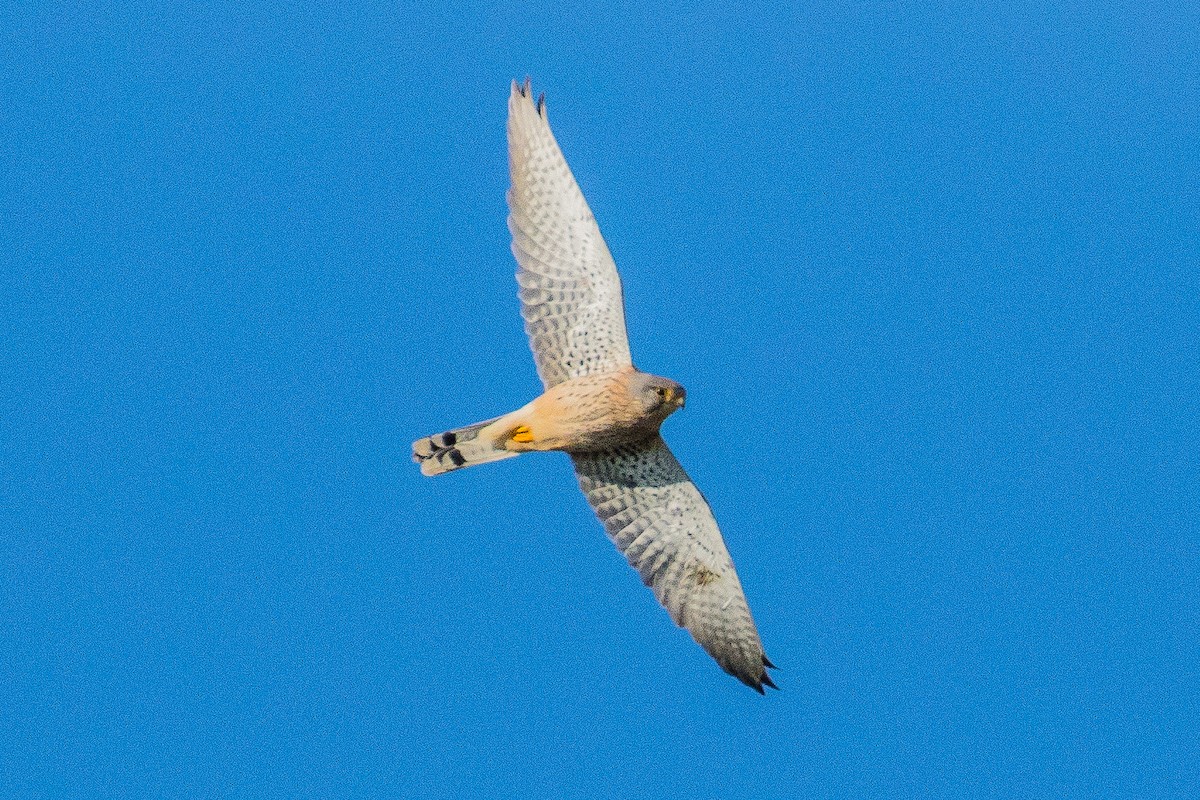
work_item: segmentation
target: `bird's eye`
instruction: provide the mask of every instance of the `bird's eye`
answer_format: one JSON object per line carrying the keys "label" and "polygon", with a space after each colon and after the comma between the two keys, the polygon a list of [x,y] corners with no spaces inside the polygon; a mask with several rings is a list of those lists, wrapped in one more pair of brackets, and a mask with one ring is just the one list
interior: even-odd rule
{"label": "bird's eye", "polygon": [[667,393],[666,389],[663,387],[657,387],[655,390],[658,396],[664,398],[666,397]]}

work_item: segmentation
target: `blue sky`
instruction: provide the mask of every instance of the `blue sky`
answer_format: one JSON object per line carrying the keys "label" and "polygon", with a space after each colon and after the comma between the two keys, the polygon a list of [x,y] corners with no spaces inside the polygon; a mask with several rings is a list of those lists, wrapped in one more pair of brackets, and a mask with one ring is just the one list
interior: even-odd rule
{"label": "blue sky", "polygon": [[[1200,792],[1199,549],[1200,17],[1193,4],[789,4],[751,12],[731,4],[307,5],[303,10],[253,3],[6,5],[0,20],[0,560],[0,793],[7,797],[898,797],[1193,798]],[[664,430],[721,521],[783,691],[760,697],[721,672],[663,612],[603,536],[561,455],[520,458],[429,481],[408,460],[411,439],[521,406],[540,389],[520,326],[505,223],[507,82],[528,74],[547,95],[551,121],[623,272],[636,363],[687,385],[690,403]]]}

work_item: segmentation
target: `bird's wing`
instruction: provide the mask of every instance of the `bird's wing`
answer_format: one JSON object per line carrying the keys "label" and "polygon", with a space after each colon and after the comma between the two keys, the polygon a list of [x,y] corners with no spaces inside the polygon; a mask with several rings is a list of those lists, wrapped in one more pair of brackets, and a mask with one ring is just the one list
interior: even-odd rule
{"label": "bird's wing", "polygon": [[518,263],[517,278],[523,318],[538,372],[546,388],[581,375],[611,372],[632,364],[625,324],[621,283],[616,267],[595,220],[550,130],[543,100],[533,101],[528,82],[523,86],[513,83],[509,104],[508,131],[511,183],[507,197],[510,210],[508,224],[513,237],[512,250]]}
{"label": "bird's wing", "polygon": [[775,687],[765,668],[772,665],[766,657],[734,566],[708,504],[660,437],[656,436],[645,442],[594,453],[571,454],[580,486],[609,536],[680,627],[686,627],[696,641],[729,673],[762,694],[764,685]]}

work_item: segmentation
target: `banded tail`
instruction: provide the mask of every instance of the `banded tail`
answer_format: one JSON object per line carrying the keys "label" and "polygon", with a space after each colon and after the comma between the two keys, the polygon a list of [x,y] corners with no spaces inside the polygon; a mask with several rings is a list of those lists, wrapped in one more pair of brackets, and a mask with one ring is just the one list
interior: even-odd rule
{"label": "banded tail", "polygon": [[413,460],[420,464],[422,474],[432,476],[467,467],[513,457],[521,453],[499,448],[491,437],[479,438],[480,431],[496,421],[492,419],[420,439],[413,443]]}

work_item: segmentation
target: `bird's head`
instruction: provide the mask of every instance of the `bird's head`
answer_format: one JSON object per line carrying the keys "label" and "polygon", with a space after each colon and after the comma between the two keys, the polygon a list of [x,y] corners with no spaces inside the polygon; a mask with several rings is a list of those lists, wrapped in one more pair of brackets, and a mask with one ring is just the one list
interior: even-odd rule
{"label": "bird's head", "polygon": [[669,379],[645,373],[640,373],[634,388],[636,392],[648,411],[664,418],[675,411],[684,407],[686,400],[686,391],[682,385]]}

